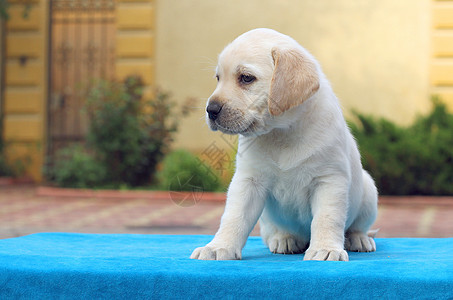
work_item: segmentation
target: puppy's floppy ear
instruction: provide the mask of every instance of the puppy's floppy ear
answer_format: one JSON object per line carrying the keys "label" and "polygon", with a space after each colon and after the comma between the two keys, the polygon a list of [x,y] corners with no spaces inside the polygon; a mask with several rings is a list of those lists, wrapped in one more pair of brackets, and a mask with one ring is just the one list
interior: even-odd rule
{"label": "puppy's floppy ear", "polygon": [[274,71],[271,83],[269,99],[269,111],[272,115],[277,116],[281,114],[285,111],[302,103],[313,95],[319,88],[319,77],[317,73],[315,64],[298,49],[288,49],[283,50],[276,48],[272,48],[272,55],[274,62]]}

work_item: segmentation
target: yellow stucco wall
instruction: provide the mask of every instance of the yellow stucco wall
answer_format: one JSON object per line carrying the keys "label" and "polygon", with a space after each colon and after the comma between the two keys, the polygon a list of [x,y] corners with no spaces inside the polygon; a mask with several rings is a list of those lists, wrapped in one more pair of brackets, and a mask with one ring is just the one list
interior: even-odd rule
{"label": "yellow stucco wall", "polygon": [[222,1],[198,0],[187,1],[171,0],[158,0],[156,7],[156,81],[158,85],[172,92],[177,100],[192,96],[199,99],[198,112],[183,122],[176,146],[188,146],[193,149],[203,148],[214,140],[224,144],[219,138],[219,133],[210,133],[204,122],[204,104],[217,83],[213,77],[217,56],[224,46],[241,33],[257,27],[270,27],[293,37],[316,56],[331,82],[347,115],[351,109],[386,117],[401,123],[409,123],[417,113],[425,112],[429,108],[430,82],[431,0],[338,1],[322,0],[314,1],[286,0],[282,1],[258,0],[242,1],[238,0]]}
{"label": "yellow stucco wall", "polygon": [[448,104],[450,108],[453,108],[453,0],[433,1],[432,12],[432,48],[431,71],[431,92],[438,95]]}
{"label": "yellow stucco wall", "polygon": [[4,119],[3,136],[7,144],[6,153],[10,161],[22,160],[26,167],[26,174],[38,181],[42,178],[42,169],[45,152],[46,105],[47,97],[47,55],[48,15],[48,1],[32,0],[26,2],[30,5],[27,17],[23,18],[24,8],[24,2],[18,0],[8,1],[10,5],[9,12],[10,18],[6,23],[5,81],[3,111]]}
{"label": "yellow stucco wall", "polygon": [[120,0],[116,2],[116,24],[117,28],[116,45],[116,75],[120,80],[130,75],[140,75],[144,81],[145,87],[145,94],[148,96],[152,94],[152,88],[154,87],[155,75],[154,46],[155,12],[154,0]]}

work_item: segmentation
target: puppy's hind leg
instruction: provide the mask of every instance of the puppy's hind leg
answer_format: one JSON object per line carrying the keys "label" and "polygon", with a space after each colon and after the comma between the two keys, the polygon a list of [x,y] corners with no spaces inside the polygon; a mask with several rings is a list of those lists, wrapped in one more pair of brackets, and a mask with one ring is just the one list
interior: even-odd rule
{"label": "puppy's hind leg", "polygon": [[272,253],[287,254],[292,254],[303,253],[308,247],[308,238],[307,241],[302,238],[285,231],[276,227],[271,221],[267,219],[263,216],[260,220],[260,230],[263,240],[269,249]]}
{"label": "puppy's hind leg", "polygon": [[348,251],[365,252],[372,252],[376,250],[376,247],[374,239],[375,232],[369,232],[369,229],[376,219],[377,213],[377,208],[378,194],[373,180],[369,174],[365,171],[363,171],[363,197],[359,214],[352,224],[347,230],[345,238],[345,247]]}

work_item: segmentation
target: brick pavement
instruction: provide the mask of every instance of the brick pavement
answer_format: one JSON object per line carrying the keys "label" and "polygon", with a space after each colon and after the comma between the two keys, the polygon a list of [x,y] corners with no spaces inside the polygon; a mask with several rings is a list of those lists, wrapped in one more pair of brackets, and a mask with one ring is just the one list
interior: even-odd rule
{"label": "brick pavement", "polygon": [[[87,193],[82,193],[70,195],[56,195],[32,186],[0,186],[0,238],[6,238],[39,232],[56,232],[118,233],[181,234],[214,234],[218,226],[225,202],[205,199],[192,206],[186,207],[178,206],[164,193],[159,196],[148,192],[122,193],[120,197],[116,197],[117,193],[107,193],[103,196]],[[379,216],[373,228],[381,228],[378,237],[453,237],[453,197],[446,198],[398,197],[380,197]],[[258,225],[251,234],[259,235]]]}

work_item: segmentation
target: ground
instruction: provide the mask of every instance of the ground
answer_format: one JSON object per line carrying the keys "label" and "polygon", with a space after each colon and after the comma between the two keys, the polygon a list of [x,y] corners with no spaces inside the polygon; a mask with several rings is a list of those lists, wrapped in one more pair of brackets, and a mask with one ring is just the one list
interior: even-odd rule
{"label": "ground", "polygon": [[[224,208],[223,195],[206,194],[197,201],[191,199],[184,203],[175,200],[175,196],[165,192],[158,193],[148,192],[106,192],[102,193],[78,192],[50,189],[29,185],[15,185],[11,186],[0,186],[0,238],[7,238],[40,232],[57,232],[116,233],[177,234],[215,234]],[[372,228],[381,228],[377,237],[453,237],[453,197],[382,197],[380,199],[378,219]],[[253,231],[251,235],[259,235],[258,225]]]}

